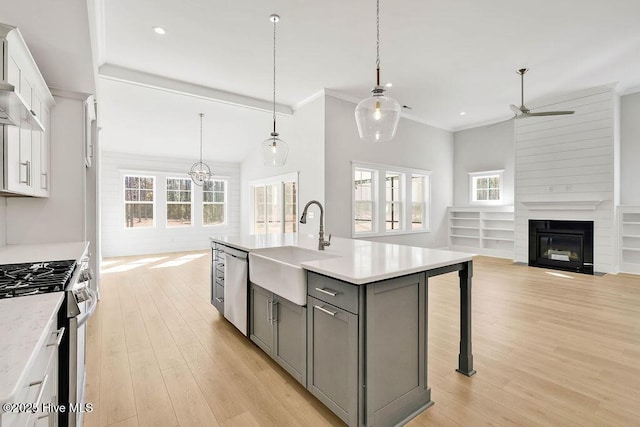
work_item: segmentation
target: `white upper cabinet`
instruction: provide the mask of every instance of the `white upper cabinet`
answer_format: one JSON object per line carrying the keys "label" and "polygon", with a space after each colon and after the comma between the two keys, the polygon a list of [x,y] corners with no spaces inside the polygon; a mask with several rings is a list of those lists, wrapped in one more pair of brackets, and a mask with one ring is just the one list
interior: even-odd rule
{"label": "white upper cabinet", "polygon": [[1,125],[0,140],[3,153],[3,160],[0,165],[1,170],[0,183],[0,194],[46,197],[49,195],[49,172],[50,156],[49,113],[54,104],[53,98],[18,29],[4,24],[0,24],[0,53],[2,76],[0,91],[0,121]]}

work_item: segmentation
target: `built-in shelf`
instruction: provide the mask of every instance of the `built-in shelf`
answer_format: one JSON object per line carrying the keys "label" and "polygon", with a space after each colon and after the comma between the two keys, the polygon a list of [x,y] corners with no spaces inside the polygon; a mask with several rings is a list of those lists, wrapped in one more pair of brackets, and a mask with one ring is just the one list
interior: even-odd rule
{"label": "built-in shelf", "polygon": [[474,206],[472,207],[449,207],[449,214],[450,223],[449,232],[449,245],[451,249],[470,252],[479,254],[513,259],[515,255],[514,237],[515,229],[514,210],[513,206]]}
{"label": "built-in shelf", "polygon": [[620,250],[619,257],[620,271],[626,273],[640,274],[640,206],[621,206],[618,208],[619,222],[619,244]]}

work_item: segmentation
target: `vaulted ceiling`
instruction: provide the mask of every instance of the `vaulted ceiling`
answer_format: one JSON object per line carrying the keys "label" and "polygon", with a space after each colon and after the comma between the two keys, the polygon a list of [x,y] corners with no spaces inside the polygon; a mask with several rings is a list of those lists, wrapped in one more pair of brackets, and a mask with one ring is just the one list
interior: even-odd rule
{"label": "vaulted ceiling", "polygon": [[[130,70],[142,75],[155,75],[205,89],[247,101],[254,109],[244,109],[228,104],[214,104],[199,97],[185,97],[172,91],[160,91],[103,77],[98,87],[106,134],[105,148],[141,152],[155,149],[154,154],[191,156],[173,142],[178,131],[197,125],[197,112],[206,112],[209,128],[216,129],[223,148],[215,150],[220,160],[241,161],[255,138],[259,142],[269,129],[252,130],[268,125],[270,113],[254,108],[259,104],[268,106],[272,88],[272,25],[267,18],[274,12],[282,16],[278,28],[278,101],[281,112],[294,107],[323,89],[355,101],[368,96],[374,81],[375,57],[375,0],[337,0],[311,1],[281,0],[251,1],[202,0],[68,0],[60,3],[41,0],[0,0],[1,22],[19,26],[49,85],[92,93],[95,89],[95,67]],[[408,0],[381,0],[381,51],[382,81],[394,84],[387,94],[413,109],[404,111],[407,116],[443,129],[456,130],[507,119],[511,114],[508,104],[519,104],[519,80],[515,70],[528,66],[525,97],[529,104],[549,95],[617,82],[620,94],[640,90],[640,2],[636,0],[539,0],[535,2],[454,0],[440,1]],[[162,37],[152,31],[152,26],[164,26],[168,33]],[[169,134],[161,124],[173,116]],[[244,123],[242,132],[231,127],[232,123]],[[197,127],[184,138],[197,138]],[[125,119],[137,114],[137,122]],[[129,141],[141,141],[139,147]]]}

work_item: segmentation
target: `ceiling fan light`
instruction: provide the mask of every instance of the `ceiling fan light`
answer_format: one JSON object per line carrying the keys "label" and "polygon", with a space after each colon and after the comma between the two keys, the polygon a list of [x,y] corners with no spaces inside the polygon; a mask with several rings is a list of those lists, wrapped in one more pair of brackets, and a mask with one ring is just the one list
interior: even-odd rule
{"label": "ceiling fan light", "polygon": [[384,89],[377,87],[374,88],[372,96],[361,101],[357,106],[355,110],[355,114],[356,122],[360,138],[365,141],[370,142],[384,142],[392,140],[395,136],[400,117],[401,108],[398,102],[391,98],[384,96]]}
{"label": "ceiling fan light", "polygon": [[279,134],[273,132],[270,137],[262,142],[261,147],[261,152],[264,165],[277,167],[282,166],[286,163],[288,152],[288,146],[286,142],[279,138]]}

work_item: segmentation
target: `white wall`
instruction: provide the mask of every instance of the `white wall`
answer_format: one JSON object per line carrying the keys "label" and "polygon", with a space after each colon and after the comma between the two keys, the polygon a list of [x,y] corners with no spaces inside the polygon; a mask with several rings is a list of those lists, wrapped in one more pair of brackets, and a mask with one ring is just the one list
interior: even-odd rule
{"label": "white wall", "polygon": [[7,227],[6,214],[6,197],[0,197],[0,246],[6,245],[6,231]]}
{"label": "white wall", "polygon": [[459,131],[454,133],[454,181],[453,202],[455,206],[466,206],[470,204],[470,182],[469,173],[494,170],[503,170],[503,204],[511,206],[514,202],[515,156],[514,149],[514,120],[498,124]]}
{"label": "white wall", "polygon": [[[619,169],[615,162],[618,147],[616,118],[618,102],[617,96],[611,87],[604,86],[558,97],[555,101],[537,106],[540,110],[575,110],[575,115],[542,117],[518,120],[516,126],[516,165],[517,171],[515,183],[516,245],[516,261],[528,262],[528,219],[594,220],[594,271],[615,273],[617,269],[617,223],[615,215],[616,195],[616,174]],[[523,202],[552,202],[563,209],[534,210]],[[571,208],[578,201],[601,201],[594,210],[583,211]]]}
{"label": "white wall", "polygon": [[[283,167],[272,167],[263,165],[259,149],[262,140],[255,141],[254,147],[242,163],[241,168],[242,195],[241,208],[241,225],[240,234],[249,234],[251,225],[252,217],[251,195],[249,191],[249,181],[299,171],[298,205],[298,217],[301,210],[308,201],[314,199],[324,203],[324,137],[324,97],[319,97],[296,110],[292,117],[278,117],[278,131],[282,139],[288,144],[289,152],[286,163]],[[308,219],[307,224],[299,224],[299,233],[317,233],[318,228],[319,214],[312,219]],[[270,129],[266,128],[264,132],[265,140],[268,136]]]}
{"label": "white wall", "polygon": [[621,97],[621,162],[620,166],[621,170],[621,186],[620,203],[624,205],[640,205],[640,168],[638,163],[640,159],[640,92]]}
{"label": "white wall", "polygon": [[[196,187],[192,194],[193,203],[192,208],[193,222],[191,227],[166,228],[166,177],[185,177],[194,160],[135,155],[103,151],[101,155],[100,181],[101,189],[101,219],[102,253],[104,257],[171,252],[209,248],[209,237],[218,234],[238,234],[239,229],[240,189],[240,166],[234,163],[217,163],[204,159],[216,176],[227,178],[229,183],[228,196],[228,225],[224,227],[202,226],[202,194],[201,187]],[[125,228],[123,177],[125,173],[137,173],[156,176],[156,203],[155,212],[156,222],[154,228]]]}
{"label": "white wall", "polygon": [[55,95],[56,104],[51,111],[51,164],[50,194],[49,198],[17,197],[7,198],[7,227],[6,244],[48,243],[81,241],[85,240],[85,172],[83,148],[84,140],[84,101]]}
{"label": "white wall", "polygon": [[355,104],[326,95],[325,100],[325,172],[326,232],[341,237],[351,237],[352,223],[352,161],[368,162],[431,170],[431,204],[430,208],[431,232],[370,238],[370,240],[426,247],[447,247],[446,207],[451,205],[453,189],[453,133],[402,118],[393,141],[375,144],[363,142],[359,138],[354,115]]}

